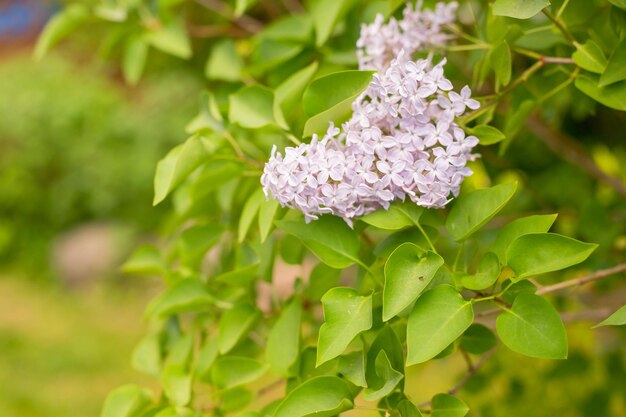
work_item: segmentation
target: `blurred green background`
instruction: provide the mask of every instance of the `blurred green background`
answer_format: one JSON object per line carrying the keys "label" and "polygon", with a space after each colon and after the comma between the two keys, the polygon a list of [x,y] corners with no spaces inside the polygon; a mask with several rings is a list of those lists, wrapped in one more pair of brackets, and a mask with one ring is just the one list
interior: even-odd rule
{"label": "blurred green background", "polygon": [[112,388],[131,381],[151,383],[129,365],[132,349],[146,329],[142,320],[143,308],[158,289],[154,280],[122,277],[118,266],[138,243],[155,240],[155,229],[167,207],[152,208],[152,179],[157,160],[184,138],[184,126],[195,113],[199,81],[182,68],[171,66],[146,78],[138,88],[125,86],[114,63],[95,58],[89,39],[96,39],[97,33],[87,34],[36,63],[32,56],[32,48],[43,21],[53,9],[48,1],[0,2],[0,238],[0,415],[10,417],[98,416],[104,397]]}
{"label": "blurred green background", "polygon": [[[38,22],[24,32],[11,35],[0,17],[0,416],[30,417],[97,416],[106,393],[122,383],[135,382],[157,387],[155,382],[132,370],[130,363],[132,348],[146,331],[141,312],[160,285],[154,281],[120,276],[118,267],[136,244],[156,240],[156,230],[167,210],[167,205],[152,208],[152,179],[156,163],[171,147],[185,139],[184,126],[196,114],[198,92],[204,83],[180,61],[151,55],[150,71],[137,88],[124,85],[116,63],[95,59],[92,41],[99,33],[84,33],[38,63],[30,58]],[[626,416],[626,355],[623,328],[592,331],[589,326],[599,318],[591,317],[567,327],[571,345],[570,360],[559,362],[531,360],[502,349],[460,393],[476,416],[573,416]],[[562,160],[533,135],[521,133],[504,159],[486,149],[476,168],[475,182],[514,168],[526,174],[530,200],[509,209],[560,213],[557,231],[582,239],[601,243],[593,267],[600,269],[622,261],[626,240],[626,206],[623,201],[578,168]],[[625,121],[623,115],[601,109],[590,119],[589,100],[581,96],[575,100],[582,115],[573,110],[563,123],[607,172],[626,178],[626,149],[615,129]],[[418,402],[453,386],[464,370],[464,364],[455,356],[410,369],[406,391]],[[578,297],[597,307],[617,304],[626,298],[614,283],[599,283],[594,293],[587,287],[573,290]],[[557,296],[554,301],[562,310],[575,309],[567,297],[572,292]],[[0,15],[8,10],[6,4],[0,1]]]}

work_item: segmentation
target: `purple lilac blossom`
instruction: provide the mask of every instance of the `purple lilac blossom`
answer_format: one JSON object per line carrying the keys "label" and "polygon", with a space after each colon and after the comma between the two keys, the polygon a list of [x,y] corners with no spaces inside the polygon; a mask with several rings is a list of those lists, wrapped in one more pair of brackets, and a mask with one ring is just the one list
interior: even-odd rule
{"label": "purple lilac blossom", "polygon": [[400,51],[404,50],[407,55],[411,56],[416,52],[423,51],[435,46],[444,46],[451,36],[443,32],[443,28],[455,21],[455,12],[458,6],[456,2],[445,3],[440,2],[435,6],[434,10],[422,9],[422,1],[419,0],[414,8],[409,4],[403,12],[403,17],[400,21],[393,17],[385,24],[383,16],[379,14],[371,24],[362,24],[360,36],[357,42],[357,56],[360,69],[381,71],[387,67],[393,58],[399,55]]}
{"label": "purple lilac blossom", "polygon": [[[331,123],[327,132],[321,139],[315,134],[310,143],[286,148],[283,155],[274,147],[261,179],[266,197],[274,197],[282,206],[302,210],[307,222],[327,213],[340,216],[351,226],[353,219],[381,208],[388,209],[392,201],[409,199],[422,207],[441,208],[458,195],[463,179],[473,173],[465,164],[478,156],[471,152],[479,141],[475,136],[467,136],[455,121],[469,109],[476,110],[480,103],[472,99],[469,87],[465,86],[459,93],[452,91],[453,87],[444,74],[445,58],[435,66],[429,59],[413,61],[403,48],[393,52],[395,57],[382,65],[382,59],[369,61],[381,65],[367,89],[353,104],[353,115],[340,129]],[[422,18],[419,11],[407,7],[404,21],[389,24],[402,26],[405,21],[447,22],[455,7],[439,4],[435,11]],[[367,54],[380,50],[364,47]],[[392,36],[409,36],[403,31]]]}

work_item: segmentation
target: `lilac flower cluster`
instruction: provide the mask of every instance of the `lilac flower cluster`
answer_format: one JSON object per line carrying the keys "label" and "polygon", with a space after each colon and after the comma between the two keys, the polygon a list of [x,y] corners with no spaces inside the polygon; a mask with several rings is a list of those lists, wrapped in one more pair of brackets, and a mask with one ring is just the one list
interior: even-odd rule
{"label": "lilac flower cluster", "polygon": [[274,148],[261,178],[266,196],[273,196],[281,205],[301,210],[307,221],[317,219],[320,214],[340,215],[350,226],[354,218],[382,208],[387,209],[393,200],[409,198],[417,204],[426,207],[442,207],[450,201],[450,195],[457,197],[462,180],[472,172],[465,164],[476,156],[470,152],[479,141],[475,136],[467,136],[454,120],[465,113],[467,109],[476,110],[480,104],[471,98],[471,90],[466,86],[458,93],[452,91],[453,85],[444,75],[445,59],[433,66],[430,60],[412,61],[402,49],[388,67],[375,75],[369,87],[353,104],[353,115],[340,129],[331,124],[326,134],[320,139],[315,135],[310,143],[285,149],[284,156]]}
{"label": "lilac flower cluster", "polygon": [[411,56],[417,51],[423,51],[434,46],[443,46],[452,36],[443,32],[443,28],[453,22],[455,18],[455,12],[458,6],[457,2],[445,3],[441,2],[436,5],[434,10],[422,9],[422,1],[419,0],[414,8],[409,4],[403,12],[403,19],[399,20],[392,17],[386,24],[382,15],[378,14],[373,24],[362,24],[360,36],[357,42],[357,54],[360,70],[384,70],[395,57],[403,50],[407,55]]}

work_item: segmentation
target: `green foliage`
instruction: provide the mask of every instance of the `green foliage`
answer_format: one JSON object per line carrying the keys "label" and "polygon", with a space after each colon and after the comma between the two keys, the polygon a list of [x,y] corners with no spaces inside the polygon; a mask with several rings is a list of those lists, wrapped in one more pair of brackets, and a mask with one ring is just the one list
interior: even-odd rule
{"label": "green foliage", "polygon": [[567,334],[558,313],[550,303],[541,297],[531,294],[520,294],[515,300],[511,309],[506,311],[499,316],[496,323],[498,334],[505,345],[514,351],[532,357],[551,359],[565,359],[567,355]]}
{"label": "green foliage", "polygon": [[[280,151],[349,118],[353,102],[372,81],[372,71],[355,71],[354,41],[361,23],[372,20],[376,12],[396,13],[402,2],[323,1],[306,2],[299,14],[293,14],[287,2],[270,10],[265,2],[235,1],[218,14],[196,2],[159,2],[152,27],[130,17],[124,23],[136,36],[126,38],[122,63],[127,79],[134,83],[145,69],[146,44],[178,59],[208,52],[208,61],[191,59],[189,65],[208,78],[208,93],[203,93],[199,113],[186,128],[190,138],[170,151],[157,167],[154,202],[172,200],[162,251],[151,247],[140,250],[124,266],[129,273],[159,273],[167,286],[146,311],[154,332],[137,347],[134,365],[150,374],[159,374],[165,396],[144,416],[205,410],[207,403],[200,390],[211,390],[211,412],[221,416],[289,417],[334,416],[355,407],[357,397],[376,404],[381,413],[415,417],[423,414],[408,396],[411,366],[463,355],[472,376],[498,345],[498,339],[512,351],[532,358],[565,359],[569,342],[559,314],[544,296],[560,287],[540,284],[538,280],[559,280],[571,272],[560,272],[586,261],[585,269],[613,262],[623,226],[602,246],[577,240],[598,241],[623,210],[619,200],[623,160],[588,143],[567,146],[571,139],[558,129],[563,120],[582,120],[603,109],[595,102],[625,111],[622,36],[608,22],[621,21],[623,12],[608,4],[592,13],[581,2],[507,1],[462,3],[463,18],[450,30],[455,36],[447,45],[418,52],[420,56],[445,56],[450,63],[446,70],[455,83],[469,83],[484,90],[480,108],[458,119],[466,133],[478,136],[482,158],[471,163],[474,172],[448,210],[421,209],[408,200],[368,214],[349,225],[331,213],[312,220],[267,199],[258,182],[273,146]],[[436,394],[425,412],[436,417],[463,417],[470,410],[463,401],[449,394]],[[262,401],[268,371],[286,384],[273,402]],[[191,32],[207,30],[199,21],[212,30],[227,27],[216,39],[188,40]],[[538,138],[580,167],[574,169],[549,154]],[[128,17],[146,12],[142,5],[128,5]],[[554,304],[564,309],[577,305],[564,298]],[[622,323],[620,312],[601,324]],[[494,327],[486,318],[499,313]],[[589,176],[604,182],[601,188]],[[483,355],[477,363],[471,355]]]}
{"label": "green foliage", "polygon": [[563,269],[582,262],[597,248],[597,244],[584,243],[561,235],[548,233],[532,233],[520,236],[510,244],[506,252],[507,263],[516,274],[516,279],[521,279],[530,276]]}
{"label": "green foliage", "polygon": [[593,327],[608,326],[620,326],[626,324],[626,306],[622,306],[622,307],[602,322]]}
{"label": "green foliage", "polygon": [[417,246],[411,243],[403,243],[389,257],[385,266],[385,283],[383,291],[383,320],[387,321],[402,311],[417,299],[425,288],[429,285],[439,268],[443,265],[444,261],[440,256],[432,252],[425,252]]}
{"label": "green foliage", "polygon": [[493,8],[493,14],[501,16],[507,16],[519,19],[527,19],[532,17],[541,11],[541,10],[550,5],[550,0],[526,0],[522,2],[514,0],[495,0]]}
{"label": "green foliage", "polygon": [[515,183],[503,184],[487,189],[475,190],[460,197],[451,210],[446,222],[446,227],[457,241],[463,240],[479,229],[499,212],[512,197],[517,187]]}
{"label": "green foliage", "polygon": [[321,300],[324,307],[324,313],[325,323],[320,327],[317,355],[317,362],[318,366],[342,354],[352,340],[362,332],[371,328],[372,324],[372,296],[359,296],[355,290],[348,288],[337,287],[328,291]]}
{"label": "green foliage", "polygon": [[440,285],[423,294],[417,301],[409,317],[407,327],[407,364],[410,365],[424,362],[436,356],[457,339],[472,323],[474,317],[472,303],[463,299],[456,289],[447,285]]}
{"label": "green foliage", "polygon": [[359,245],[359,240],[357,235],[342,221],[339,218],[331,216],[325,216],[312,223],[306,224],[300,221],[281,221],[277,222],[277,226],[281,229],[299,238],[318,258],[331,267],[341,269],[360,262],[358,257]]}

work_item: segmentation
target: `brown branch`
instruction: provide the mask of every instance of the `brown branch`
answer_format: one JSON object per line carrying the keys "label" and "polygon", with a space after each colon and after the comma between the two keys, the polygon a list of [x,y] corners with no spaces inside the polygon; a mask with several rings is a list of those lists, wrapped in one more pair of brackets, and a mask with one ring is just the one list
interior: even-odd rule
{"label": "brown branch", "polygon": [[626,263],[622,263],[611,268],[600,270],[588,275],[581,277],[565,281],[553,285],[541,287],[536,293],[538,295],[554,292],[574,286],[578,286],[593,282],[601,279],[621,272],[626,271]]}
{"label": "brown branch", "polygon": [[582,321],[591,321],[596,322],[604,319],[610,315],[611,313],[615,311],[616,308],[604,307],[602,308],[589,310],[570,312],[561,313],[560,315],[563,322],[568,323]]}
{"label": "brown branch", "polygon": [[544,121],[535,115],[531,115],[527,120],[526,124],[530,130],[538,137],[557,155],[574,165],[579,167],[601,182],[609,186],[626,201],[626,186],[620,178],[610,175],[603,171],[587,153],[583,147],[574,139],[562,132],[554,130]]}
{"label": "brown branch", "polygon": [[[446,392],[451,395],[455,395],[459,390],[463,388],[472,377],[476,375],[477,372],[486,361],[490,357],[496,352],[496,347],[485,353],[474,363],[472,365],[465,374],[452,388]],[[432,401],[427,401],[418,405],[419,409],[432,405]]]}

